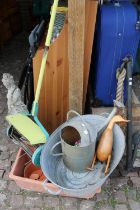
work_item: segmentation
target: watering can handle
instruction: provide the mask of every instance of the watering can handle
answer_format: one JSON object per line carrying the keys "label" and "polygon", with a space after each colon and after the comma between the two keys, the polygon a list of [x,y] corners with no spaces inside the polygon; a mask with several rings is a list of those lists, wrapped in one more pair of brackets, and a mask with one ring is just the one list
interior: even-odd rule
{"label": "watering can handle", "polygon": [[71,113],[73,113],[78,116],[79,116],[80,120],[81,118],[82,123],[82,127],[86,128],[85,129],[84,132],[86,135],[89,134],[88,129],[87,129],[85,121],[83,119],[79,113],[74,110],[71,110],[67,112],[67,120],[69,120],[69,117]]}
{"label": "watering can handle", "polygon": [[62,191],[62,189],[61,189],[56,192],[53,191],[49,189],[47,185],[48,181],[47,178],[42,184],[45,190],[49,193],[53,195],[60,195],[60,194]]}
{"label": "watering can handle", "polygon": [[51,151],[51,155],[56,156],[62,156],[64,154],[62,153],[53,153],[54,149],[60,144],[61,144],[61,141],[57,142],[57,143],[53,145],[53,148],[52,146],[50,153]]}

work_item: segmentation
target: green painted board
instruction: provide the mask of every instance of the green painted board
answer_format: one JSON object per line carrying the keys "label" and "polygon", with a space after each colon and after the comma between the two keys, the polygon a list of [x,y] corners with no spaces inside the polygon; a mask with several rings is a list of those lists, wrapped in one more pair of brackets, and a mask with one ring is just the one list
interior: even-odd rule
{"label": "green painted board", "polygon": [[23,114],[19,114],[21,113],[14,115],[10,115],[6,117],[6,119],[15,129],[29,141],[31,145],[42,143],[46,143],[46,137],[45,135],[39,126],[27,116]]}

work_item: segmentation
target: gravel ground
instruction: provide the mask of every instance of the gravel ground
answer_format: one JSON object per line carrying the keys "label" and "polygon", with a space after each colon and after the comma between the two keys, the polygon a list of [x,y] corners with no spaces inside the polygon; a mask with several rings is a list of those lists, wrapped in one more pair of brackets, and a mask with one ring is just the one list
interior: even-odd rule
{"label": "gravel ground", "polygon": [[[6,135],[6,130],[7,124],[5,120],[5,115],[7,114],[6,95],[6,90],[0,81],[0,210],[56,210],[98,210],[140,210],[140,177],[138,173],[130,173],[124,177],[115,177],[108,180],[104,185],[100,194],[95,195],[93,199],[85,200],[86,199],[67,198],[56,196],[54,197],[46,193],[39,193],[22,190],[11,180],[9,179],[8,175],[15,158],[18,148],[18,147],[9,140]],[[11,41],[10,40],[9,45],[5,46],[0,52],[0,69],[1,77],[3,72],[8,72],[13,74],[17,82],[25,59],[27,55],[27,51],[28,47],[26,35],[25,37],[24,34],[20,34]],[[140,85],[140,76],[136,77],[137,83],[136,90]]]}

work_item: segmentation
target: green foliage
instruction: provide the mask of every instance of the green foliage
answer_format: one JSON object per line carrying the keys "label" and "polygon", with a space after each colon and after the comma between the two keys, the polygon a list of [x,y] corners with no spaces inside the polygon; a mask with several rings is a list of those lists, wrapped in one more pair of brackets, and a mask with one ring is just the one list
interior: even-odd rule
{"label": "green foliage", "polygon": [[114,198],[112,197],[108,199],[108,204],[114,208],[116,206],[117,202],[118,201]]}

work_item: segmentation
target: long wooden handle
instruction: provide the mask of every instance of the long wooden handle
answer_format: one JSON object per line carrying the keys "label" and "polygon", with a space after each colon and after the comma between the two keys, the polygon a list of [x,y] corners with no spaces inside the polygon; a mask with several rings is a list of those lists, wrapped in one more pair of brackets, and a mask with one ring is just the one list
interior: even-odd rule
{"label": "long wooden handle", "polygon": [[34,116],[36,112],[36,105],[38,104],[41,88],[43,79],[46,66],[47,56],[48,58],[48,52],[51,41],[53,30],[56,14],[57,9],[59,0],[54,0],[54,2],[51,15],[48,31],[45,44],[45,47],[42,60],[39,76],[35,97],[34,104],[33,102],[32,115]]}

